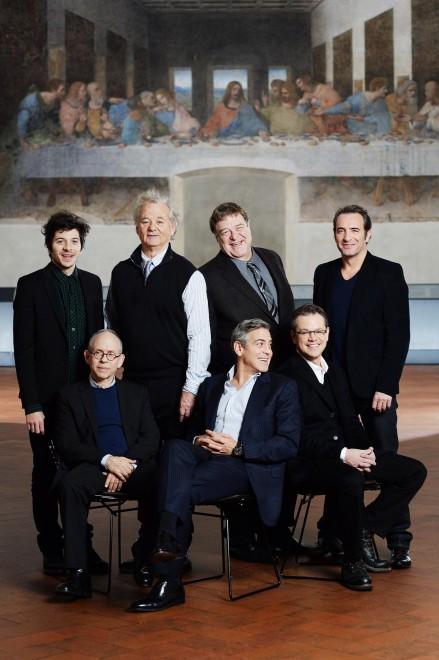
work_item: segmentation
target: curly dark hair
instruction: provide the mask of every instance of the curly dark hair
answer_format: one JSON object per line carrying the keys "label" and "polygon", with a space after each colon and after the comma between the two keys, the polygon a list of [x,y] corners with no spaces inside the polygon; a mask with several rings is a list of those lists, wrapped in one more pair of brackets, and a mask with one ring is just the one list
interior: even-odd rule
{"label": "curly dark hair", "polygon": [[42,233],[45,237],[45,245],[50,254],[54,237],[54,236],[57,231],[68,231],[74,229],[78,231],[82,249],[85,243],[85,239],[90,230],[90,225],[80,217],[70,212],[63,210],[53,214],[42,228]]}

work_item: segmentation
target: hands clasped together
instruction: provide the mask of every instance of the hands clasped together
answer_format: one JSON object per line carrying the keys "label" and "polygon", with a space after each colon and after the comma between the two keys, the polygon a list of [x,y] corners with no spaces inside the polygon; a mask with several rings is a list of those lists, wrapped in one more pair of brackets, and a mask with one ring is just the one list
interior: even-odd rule
{"label": "hands clasped together", "polygon": [[109,456],[105,464],[106,474],[105,489],[110,493],[120,491],[123,485],[133,473],[137,465],[136,461],[122,456]]}
{"label": "hands clasped together", "polygon": [[227,434],[217,432],[207,429],[204,434],[196,437],[195,444],[205,449],[213,454],[220,455],[231,455],[233,450],[237,444],[237,440]]}

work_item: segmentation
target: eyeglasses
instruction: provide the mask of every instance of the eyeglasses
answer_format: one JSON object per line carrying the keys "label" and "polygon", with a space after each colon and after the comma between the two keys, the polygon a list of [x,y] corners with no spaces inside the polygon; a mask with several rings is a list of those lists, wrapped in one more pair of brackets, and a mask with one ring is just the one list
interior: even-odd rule
{"label": "eyeglasses", "polygon": [[105,352],[99,349],[93,352],[89,351],[89,354],[97,360],[102,360],[104,356],[108,359],[107,360],[111,362],[115,360],[116,358],[120,357],[121,354],[117,354],[113,351],[111,351]]}
{"label": "eyeglasses", "polygon": [[302,336],[306,336],[306,335],[310,336],[314,334],[314,335],[321,336],[326,334],[327,330],[327,327],[326,329],[308,330],[297,330],[295,334]]}

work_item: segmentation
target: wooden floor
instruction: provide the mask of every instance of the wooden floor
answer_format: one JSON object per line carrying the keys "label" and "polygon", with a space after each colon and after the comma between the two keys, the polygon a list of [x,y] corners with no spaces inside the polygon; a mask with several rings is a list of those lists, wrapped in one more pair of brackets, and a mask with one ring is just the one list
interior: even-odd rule
{"label": "wooden floor", "polygon": [[[324,659],[363,658],[404,659],[439,658],[439,496],[439,367],[414,366],[406,368],[399,403],[400,434],[404,441],[401,451],[424,461],[429,469],[428,480],[412,506],[414,540],[412,569],[373,576],[374,588],[370,593],[354,593],[333,582],[292,581],[281,585],[279,589],[233,603],[227,600],[225,582],[216,580],[186,587],[186,604],[161,613],[138,615],[125,612],[126,605],[142,595],[129,576],[116,575],[112,596],[95,595],[91,600],[59,605],[51,599],[57,579],[43,576],[30,510],[29,484],[31,460],[27,437],[17,400],[14,372],[9,369],[0,369],[1,409],[0,413],[1,563],[0,658],[8,660],[38,658],[67,659],[96,658],[188,659],[199,658],[273,658]],[[197,533],[191,556],[196,573],[215,568],[217,562],[218,530],[212,521],[205,521]],[[236,589],[269,580],[266,567],[236,562]],[[104,517],[94,513],[96,548],[104,554]],[[132,516],[124,533],[128,543],[135,535],[136,523]],[[321,499],[313,508],[314,520],[320,511]],[[310,525],[309,543],[315,540],[314,525]]]}

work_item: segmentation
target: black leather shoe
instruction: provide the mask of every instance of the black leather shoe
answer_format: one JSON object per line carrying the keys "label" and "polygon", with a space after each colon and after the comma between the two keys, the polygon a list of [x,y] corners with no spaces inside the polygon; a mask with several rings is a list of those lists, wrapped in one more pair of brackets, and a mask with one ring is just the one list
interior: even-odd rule
{"label": "black leather shoe", "polygon": [[51,555],[45,554],[43,557],[43,574],[50,576],[61,576],[65,574],[64,560],[62,554]]}
{"label": "black leather shoe", "polygon": [[185,591],[180,581],[170,581],[165,579],[158,582],[152,589],[147,598],[138,600],[131,604],[127,611],[143,613],[159,611],[185,602]]}
{"label": "black leather shoe", "polygon": [[91,597],[91,585],[90,574],[84,569],[70,569],[67,574],[67,580],[56,587],[55,594],[65,600],[74,600],[82,598],[87,598]]}
{"label": "black leather shoe", "polygon": [[342,563],[341,582],[345,587],[353,590],[364,591],[368,591],[372,590],[372,581],[368,574],[364,564],[361,560],[353,562],[347,561]]}
{"label": "black leather shoe", "polygon": [[138,586],[143,588],[150,587],[153,581],[153,573],[150,564],[140,564],[135,567],[134,574],[134,580]]}
{"label": "black leather shoe", "polygon": [[362,551],[362,559],[368,572],[388,572],[392,569],[389,561],[380,558],[377,555],[372,538],[371,532],[363,528],[361,537]]}
{"label": "black leather shoe", "polygon": [[311,549],[310,553],[312,558],[319,557],[324,558],[329,562],[340,565],[343,561],[344,557],[344,550],[342,541],[335,536],[324,535],[319,530],[318,537],[317,547]]}
{"label": "black leather shoe", "polygon": [[406,569],[410,568],[412,563],[408,548],[395,547],[391,549],[391,555],[390,564],[392,569]]}
{"label": "black leather shoe", "polygon": [[154,563],[169,562],[181,557],[182,553],[174,536],[167,532],[163,531],[160,533],[158,543],[156,549],[152,552],[151,561]]}
{"label": "black leather shoe", "polygon": [[107,562],[102,559],[94,549],[92,546],[88,550],[88,565],[90,574],[95,575],[104,575],[108,574],[109,570],[109,566]]}

